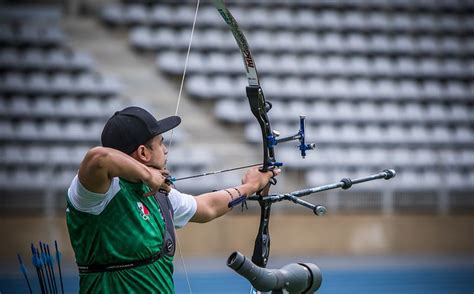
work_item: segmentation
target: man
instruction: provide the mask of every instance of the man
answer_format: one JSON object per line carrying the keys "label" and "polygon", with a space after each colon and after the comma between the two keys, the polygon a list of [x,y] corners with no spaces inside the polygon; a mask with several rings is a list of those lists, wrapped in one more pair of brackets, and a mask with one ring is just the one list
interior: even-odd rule
{"label": "man", "polygon": [[[181,228],[190,221],[202,223],[210,221],[230,211],[229,203],[255,193],[265,187],[272,176],[280,174],[279,170],[263,173],[256,168],[249,169],[242,178],[242,185],[193,197],[171,188],[167,176],[166,165],[167,149],[164,144],[162,134],[179,125],[181,121],[179,117],[173,116],[158,121],[144,109],[137,107],[129,107],[115,113],[107,122],[101,136],[102,146],[89,149],[81,164],[77,175],[73,180],[68,190],[67,201],[67,222],[71,243],[74,250],[80,273],[80,293],[174,293],[173,279],[174,227]],[[156,193],[163,190],[164,194]]]}

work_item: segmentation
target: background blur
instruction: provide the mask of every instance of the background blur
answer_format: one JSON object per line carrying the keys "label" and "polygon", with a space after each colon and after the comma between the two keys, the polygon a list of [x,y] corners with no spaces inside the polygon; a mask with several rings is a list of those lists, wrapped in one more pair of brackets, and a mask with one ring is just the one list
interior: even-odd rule
{"label": "background blur", "polygon": [[[474,1],[468,0],[294,0],[226,1],[248,40],[261,77],[262,88],[274,108],[268,113],[274,128],[286,136],[298,131],[298,115],[307,115],[307,141],[316,143],[317,149],[301,159],[294,142],[276,147],[277,160],[285,162],[284,171],[272,192],[285,192],[339,181],[343,177],[357,178],[393,167],[397,172],[396,179],[370,182],[345,191],[332,191],[303,198],[328,207],[328,216],[317,217],[307,209],[285,201],[274,205],[270,227],[272,242],[269,268],[297,261],[317,263],[323,271],[322,293],[474,293]],[[68,292],[77,292],[77,273],[64,219],[66,190],[88,148],[98,145],[103,124],[115,111],[129,105],[140,105],[159,117],[174,115],[197,1],[125,1],[53,1],[0,1],[0,282],[0,293],[25,293],[27,288],[16,263],[16,253],[21,253],[29,267],[30,279],[34,280],[29,251],[30,242],[58,240],[64,256],[63,260]],[[246,78],[240,52],[227,26],[210,2],[201,0],[179,112],[184,121],[174,133],[169,154],[169,168],[176,177],[260,162],[261,158],[261,136],[245,97]],[[250,257],[260,215],[256,203],[249,203],[249,211],[234,210],[231,214],[206,225],[191,224],[177,233],[194,293],[247,292],[247,283],[225,267],[225,258],[236,249]],[[242,171],[175,183],[179,190],[193,194],[238,185]],[[188,292],[179,254],[176,258],[177,293]]]}

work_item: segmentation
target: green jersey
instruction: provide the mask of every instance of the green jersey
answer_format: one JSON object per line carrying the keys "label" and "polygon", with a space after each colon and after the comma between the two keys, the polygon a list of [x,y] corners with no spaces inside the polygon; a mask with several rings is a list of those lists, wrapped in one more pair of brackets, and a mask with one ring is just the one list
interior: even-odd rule
{"label": "green jersey", "polygon": [[[71,242],[78,265],[109,264],[124,263],[148,258],[161,250],[165,231],[165,223],[158,204],[154,197],[144,197],[143,194],[150,191],[143,183],[132,183],[119,178],[119,190],[106,206],[104,210],[97,214],[82,212],[76,209],[68,198],[66,219]],[[173,257],[165,255],[158,260],[150,264],[116,271],[95,273],[86,273],[80,274],[80,293],[174,293],[173,276]]]}

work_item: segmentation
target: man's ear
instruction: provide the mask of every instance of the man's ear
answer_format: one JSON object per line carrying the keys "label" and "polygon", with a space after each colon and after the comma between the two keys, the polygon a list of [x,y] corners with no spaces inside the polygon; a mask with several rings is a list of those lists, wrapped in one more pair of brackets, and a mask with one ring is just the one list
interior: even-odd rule
{"label": "man's ear", "polygon": [[141,145],[135,150],[135,154],[137,158],[138,159],[143,162],[148,162],[150,159],[151,155],[149,151],[146,147],[145,145]]}

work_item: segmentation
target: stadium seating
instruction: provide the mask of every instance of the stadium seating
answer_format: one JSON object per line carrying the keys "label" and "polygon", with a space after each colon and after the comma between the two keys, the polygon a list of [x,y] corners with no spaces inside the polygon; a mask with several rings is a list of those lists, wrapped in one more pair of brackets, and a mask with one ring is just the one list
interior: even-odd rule
{"label": "stadium seating", "polygon": [[[448,189],[453,200],[459,191],[472,191],[472,184],[466,184],[473,176],[474,114],[473,103],[474,93],[474,1],[349,1],[250,1],[230,1],[230,10],[245,33],[255,58],[267,99],[273,102],[273,108],[269,115],[275,128],[283,134],[293,134],[297,129],[298,114],[307,115],[307,140],[316,142],[318,149],[304,160],[300,160],[296,151],[289,147],[279,146],[278,155],[289,169],[306,172],[306,185],[315,185],[333,181],[343,176],[355,176],[393,166],[399,171],[395,185],[374,185],[374,191],[390,190],[396,211],[414,207],[439,209],[431,196],[411,201],[405,191],[437,193],[438,188]],[[247,141],[256,144],[261,142],[260,130],[249,111],[244,91],[246,83],[242,58],[233,37],[213,6],[204,3],[200,8],[187,70],[186,91],[197,100],[211,100],[215,102],[215,116],[228,123],[243,125]],[[141,4],[138,0],[104,6],[100,17],[107,26],[129,26],[129,42],[133,48],[156,53],[156,65],[165,75],[178,76],[182,73],[195,6],[192,1]],[[375,204],[362,201],[361,205],[353,203],[355,209]]]}
{"label": "stadium seating", "polygon": [[[91,55],[70,47],[66,41],[67,37],[61,27],[62,14],[59,8],[34,6],[9,6],[0,8],[0,193],[2,198],[15,197],[22,195],[38,196],[28,203],[28,207],[40,211],[45,208],[45,196],[56,195],[52,208],[63,210],[66,190],[86,152],[92,146],[100,144],[100,135],[105,121],[116,111],[130,103],[121,97],[122,86],[120,82],[97,72],[95,63]],[[208,165],[213,161],[209,153],[201,150],[190,151],[179,148],[179,143],[185,135],[182,131],[178,130],[174,134],[174,142],[178,147],[172,152],[176,159],[170,164],[170,168],[178,170],[180,175],[187,175],[208,169]],[[127,14],[127,21],[133,21],[140,18],[140,7]],[[209,192],[210,188],[204,181],[198,190]],[[2,209],[9,209],[8,200],[2,200]]]}

